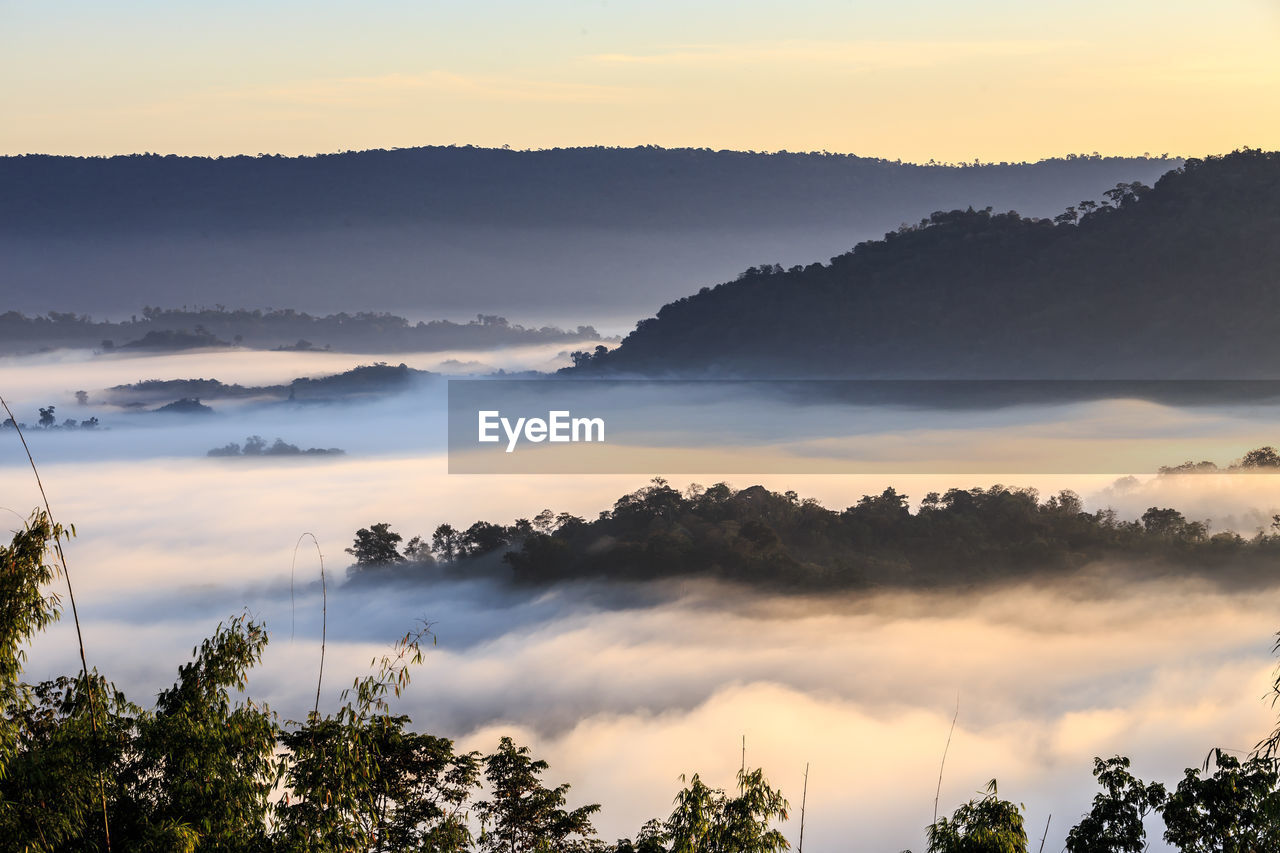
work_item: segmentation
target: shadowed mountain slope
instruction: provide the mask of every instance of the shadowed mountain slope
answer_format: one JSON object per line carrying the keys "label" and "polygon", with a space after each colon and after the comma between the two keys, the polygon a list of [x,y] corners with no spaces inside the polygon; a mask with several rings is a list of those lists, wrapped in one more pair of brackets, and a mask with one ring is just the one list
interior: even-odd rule
{"label": "shadowed mountain slope", "polygon": [[1131,181],[1106,192],[1098,205],[1078,205],[1050,220],[972,208],[938,213],[819,265],[753,268],[732,281],[671,303],[637,326],[617,350],[579,361],[578,373],[729,374],[757,376],[1113,378],[1259,378],[1280,375],[1280,154],[1246,150],[1219,158],[1192,161],[1160,178],[1151,189]]}
{"label": "shadowed mountain slope", "polygon": [[1176,160],[1078,157],[1027,165],[921,166],[840,155],[693,150],[581,148],[540,151],[436,147],[298,157],[205,158],[145,155],[103,158],[32,156],[0,158],[0,257],[3,261],[7,310],[42,313],[51,310],[127,316],[144,305],[222,304],[261,308],[286,306],[309,312],[393,311],[414,319],[499,313],[526,324],[605,323],[618,329],[708,281],[722,280],[751,263],[794,263],[828,257],[929,210],[972,204],[1047,215],[1077,201],[1091,188],[1156,178]]}

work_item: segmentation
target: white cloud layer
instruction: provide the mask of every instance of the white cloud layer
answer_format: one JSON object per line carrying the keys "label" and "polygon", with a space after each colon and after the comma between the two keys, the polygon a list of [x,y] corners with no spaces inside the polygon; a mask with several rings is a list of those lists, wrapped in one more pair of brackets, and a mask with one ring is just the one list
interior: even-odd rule
{"label": "white cloud layer", "polygon": [[[308,544],[299,549],[293,603],[288,570],[300,532],[316,533],[328,568],[328,645],[323,701],[327,704],[420,617],[432,621],[440,644],[429,651],[402,705],[421,727],[457,738],[465,748],[491,749],[500,734],[514,734],[551,762],[550,778],[572,782],[574,802],[603,802],[598,824],[606,838],[632,834],[646,818],[668,814],[680,773],[700,772],[712,784],[731,786],[745,735],[748,763],[762,766],[798,808],[803,766],[812,763],[805,839],[817,849],[920,850],[951,715],[959,696],[960,714],[940,797],[945,813],[996,776],[1004,795],[1027,805],[1028,830],[1036,835],[1052,811],[1047,849],[1054,849],[1092,797],[1091,757],[1129,754],[1139,775],[1173,782],[1215,745],[1246,750],[1270,731],[1275,719],[1264,698],[1272,677],[1271,638],[1277,627],[1274,589],[1225,589],[1199,580],[1128,580],[1119,566],[1100,566],[1078,579],[963,593],[766,598],[694,581],[649,587],[580,586],[520,595],[483,580],[343,587],[346,547],[355,528],[386,520],[406,536],[427,533],[439,522],[508,521],[549,507],[590,516],[642,482],[642,477],[450,477],[440,450],[438,402],[402,397],[381,403],[319,408],[307,417],[242,409],[193,425],[123,425],[104,433],[31,436],[55,512],[81,532],[67,549],[92,663],[144,704],[173,678],[177,666],[218,621],[246,609],[266,621],[273,639],[249,690],[288,718],[304,715],[314,698],[320,624],[316,560]],[[1170,505],[1247,530],[1278,504],[1273,478],[1169,478],[1116,487],[1108,475],[1000,477],[1010,484],[1081,490],[1090,508],[1111,504],[1130,518],[1152,505]],[[33,406],[44,390],[195,372],[229,381],[280,379],[308,364],[219,356],[210,360],[27,364],[4,375]],[[974,484],[948,475],[776,476],[757,479],[841,507],[892,482],[918,500],[928,490]],[[252,432],[351,451],[339,460],[212,460],[203,451]],[[0,505],[24,516],[39,499],[17,443],[7,436],[0,457]],[[27,677],[75,671],[74,633],[65,621],[34,642]],[[1168,420],[1201,429],[1200,415]]]}

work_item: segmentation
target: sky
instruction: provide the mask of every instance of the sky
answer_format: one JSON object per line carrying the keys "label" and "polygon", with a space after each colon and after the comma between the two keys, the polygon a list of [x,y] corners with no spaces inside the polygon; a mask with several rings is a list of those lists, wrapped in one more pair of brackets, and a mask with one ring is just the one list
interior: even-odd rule
{"label": "sky", "polygon": [[1280,111],[1272,109],[1279,82],[1280,5],[1273,0],[1222,0],[1212,7],[1181,0],[1039,2],[903,0],[894,4],[827,0],[469,2],[118,2],[0,0],[0,152],[92,155],[139,152],[214,155],[270,153],[295,154],[440,144],[541,148],[596,145],[835,151],[913,161],[1020,161],[1073,153],[1197,156],[1249,147],[1280,148]]}

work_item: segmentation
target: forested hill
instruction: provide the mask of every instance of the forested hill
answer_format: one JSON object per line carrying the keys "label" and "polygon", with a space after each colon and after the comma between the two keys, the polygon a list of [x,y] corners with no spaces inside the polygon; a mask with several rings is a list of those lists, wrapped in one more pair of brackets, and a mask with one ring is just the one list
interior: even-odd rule
{"label": "forested hill", "polygon": [[921,165],[827,153],[768,153],[657,148],[576,148],[528,151],[451,146],[348,152],[311,157],[245,156],[222,158],[140,155],[94,158],[35,155],[0,157],[0,230],[28,235],[121,234],[139,228],[161,233],[210,230],[251,232],[432,222],[487,225],[575,225],[673,228],[706,226],[745,227],[792,222],[853,222],[874,216],[874,211],[942,196],[988,199],[1035,209],[1084,185],[1149,178],[1179,161],[1158,158],[1074,157],[1045,160],[1035,164]]}
{"label": "forested hill", "polygon": [[1050,219],[973,209],[942,211],[830,260],[785,270],[775,266],[752,268],[735,280],[665,305],[655,317],[641,322],[616,351],[579,359],[579,373],[706,374],[724,373],[755,376],[1111,378],[1254,378],[1280,375],[1280,154],[1246,150],[1217,158],[1190,160],[1149,187],[1125,182]]}
{"label": "forested hill", "polygon": [[828,257],[934,208],[973,204],[1047,215],[1078,199],[1081,188],[1154,178],[1180,161],[1155,158],[1070,157],[1029,164],[917,165],[843,155],[599,147],[529,151],[459,147],[430,147],[297,157],[183,157],[150,155],[92,158],[42,156],[0,157],[0,248],[8,297],[4,309],[43,314],[51,310],[127,316],[141,305],[224,304],[261,308],[289,306],[312,314],[387,310],[414,317],[501,315],[552,325],[607,322],[626,328],[664,303],[765,259],[793,263]]}
{"label": "forested hill", "polygon": [[[646,581],[677,577],[717,579],[775,591],[804,592],[859,589],[964,587],[1060,577],[1089,564],[1103,561],[1151,572],[1215,578],[1220,581],[1256,585],[1272,584],[1280,540],[1280,521],[1246,539],[1232,531],[1211,531],[1209,522],[1190,519],[1174,508],[1150,507],[1138,521],[1123,521],[1110,508],[1087,514],[1078,495],[1065,490],[1042,501],[1035,490],[996,486],[928,493],[912,513],[907,496],[890,487],[842,510],[831,510],[792,491],[780,494],[756,485],[738,492],[724,483],[678,491],[660,477],[590,520],[549,510],[508,525],[481,520],[466,527],[438,526],[428,539],[415,535],[399,552],[400,535],[383,522],[358,531],[349,553],[357,558],[351,577],[369,580],[424,577],[431,567],[469,577],[500,555],[515,582],[538,585],[588,579]],[[1232,470],[1237,476],[1270,475],[1280,467],[1280,457],[1270,446],[1252,451]],[[1208,462],[1163,470],[1161,477],[1176,477],[1207,470]]]}

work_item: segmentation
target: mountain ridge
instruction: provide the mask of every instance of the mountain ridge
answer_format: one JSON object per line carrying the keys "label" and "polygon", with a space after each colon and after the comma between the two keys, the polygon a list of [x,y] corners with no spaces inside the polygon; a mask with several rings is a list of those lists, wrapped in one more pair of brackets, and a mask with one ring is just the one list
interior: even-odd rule
{"label": "mountain ridge", "polygon": [[1138,182],[1120,183],[1099,201],[1074,206],[1051,220],[975,209],[941,211],[821,264],[750,268],[736,279],[671,302],[637,326],[616,350],[578,357],[575,373],[900,378],[1255,378],[1279,373],[1280,240],[1280,154],[1246,149],[1222,157],[1188,161],[1148,187]]}
{"label": "mountain ridge", "polygon": [[837,253],[929,210],[972,204],[1050,215],[1089,189],[1156,177],[1176,160],[1079,157],[1029,165],[921,166],[842,155],[729,152],[657,148],[518,151],[438,147],[292,158],[276,157],[194,158],[151,156],[76,158],[35,155],[0,158],[0,249],[8,310],[42,313],[52,310],[127,316],[140,305],[224,304],[258,308],[288,306],[311,313],[388,311],[407,316],[465,316],[500,313],[545,325],[588,323],[618,330],[708,281],[721,280],[752,263],[796,263]]}

